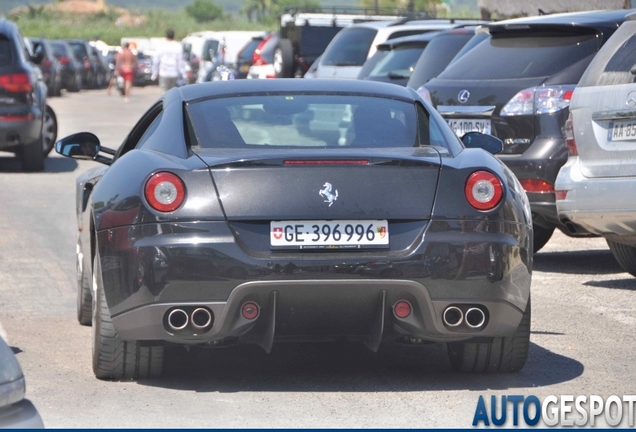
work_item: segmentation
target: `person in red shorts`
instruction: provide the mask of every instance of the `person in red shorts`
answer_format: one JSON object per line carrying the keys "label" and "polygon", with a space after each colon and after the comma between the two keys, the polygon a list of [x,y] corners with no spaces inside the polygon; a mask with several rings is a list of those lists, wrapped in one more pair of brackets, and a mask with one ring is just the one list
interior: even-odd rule
{"label": "person in red shorts", "polygon": [[128,42],[124,44],[122,52],[118,54],[115,67],[116,73],[120,75],[124,79],[125,85],[125,101],[129,102],[130,93],[137,67],[137,57],[132,51]]}

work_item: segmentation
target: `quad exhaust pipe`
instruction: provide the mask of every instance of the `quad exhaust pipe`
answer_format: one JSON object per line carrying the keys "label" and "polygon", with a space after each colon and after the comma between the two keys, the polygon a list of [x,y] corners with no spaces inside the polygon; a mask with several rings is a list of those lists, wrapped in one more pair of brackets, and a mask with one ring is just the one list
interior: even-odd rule
{"label": "quad exhaust pipe", "polygon": [[191,317],[191,321],[194,328],[198,329],[202,329],[207,327],[212,323],[212,318],[211,314],[207,309],[203,308],[197,308],[192,312]]}
{"label": "quad exhaust pipe", "polygon": [[481,328],[485,324],[486,318],[484,310],[479,307],[471,307],[464,313],[458,306],[449,306],[444,310],[442,318],[444,323],[449,327],[456,327],[464,323],[470,328],[473,329]]}
{"label": "quad exhaust pipe", "polygon": [[189,317],[187,313],[182,309],[174,309],[169,313],[168,318],[168,324],[172,330],[180,330],[185,329],[189,322]]}

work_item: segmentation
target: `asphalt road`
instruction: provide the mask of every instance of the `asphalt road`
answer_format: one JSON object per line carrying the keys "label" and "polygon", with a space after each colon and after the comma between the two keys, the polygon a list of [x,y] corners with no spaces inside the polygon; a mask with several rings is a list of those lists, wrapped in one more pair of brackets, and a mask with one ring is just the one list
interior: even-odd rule
{"label": "asphalt road", "polygon": [[[95,164],[52,156],[47,160],[45,173],[22,174],[18,160],[0,157],[0,331],[17,353],[27,379],[27,396],[36,404],[47,427],[470,427],[479,395],[538,395],[613,395],[636,394],[636,367],[636,279],[619,268],[603,239],[570,239],[558,233],[535,258],[532,293],[533,308],[531,346],[528,363],[520,373],[505,375],[469,375],[452,372],[443,346],[431,345],[383,349],[375,355],[362,346],[328,345],[275,346],[270,356],[257,347],[242,347],[200,352],[179,349],[168,352],[165,378],[135,382],[103,382],[94,378],[91,368],[91,329],[76,322],[74,178]],[[60,120],[60,136],[88,130],[98,135],[105,146],[116,148],[139,117],[160,94],[156,86],[143,89],[134,88],[130,104],[118,96],[107,96],[105,90],[72,94],[49,100]]]}

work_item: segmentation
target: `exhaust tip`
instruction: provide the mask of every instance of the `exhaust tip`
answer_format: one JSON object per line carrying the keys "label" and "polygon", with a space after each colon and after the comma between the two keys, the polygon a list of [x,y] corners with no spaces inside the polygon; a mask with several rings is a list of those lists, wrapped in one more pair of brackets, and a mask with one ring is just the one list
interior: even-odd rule
{"label": "exhaust tip", "polygon": [[485,315],[483,311],[479,308],[470,308],[466,313],[466,324],[471,328],[478,328],[482,326],[485,322]]}
{"label": "exhaust tip", "polygon": [[451,306],[446,308],[443,314],[443,320],[445,324],[451,327],[455,327],[461,324],[463,320],[463,312],[457,306]]}
{"label": "exhaust tip", "polygon": [[188,324],[189,318],[187,314],[184,310],[180,309],[174,309],[169,313],[168,318],[168,324],[172,330],[181,330],[185,328]]}
{"label": "exhaust tip", "polygon": [[194,328],[200,329],[208,327],[212,321],[212,316],[209,310],[205,308],[197,308],[192,312],[191,317],[191,321]]}

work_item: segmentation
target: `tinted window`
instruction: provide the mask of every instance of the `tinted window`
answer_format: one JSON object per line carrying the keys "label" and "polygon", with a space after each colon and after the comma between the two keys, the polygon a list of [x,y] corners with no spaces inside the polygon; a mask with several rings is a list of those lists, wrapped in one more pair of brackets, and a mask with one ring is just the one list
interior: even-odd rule
{"label": "tinted window", "polygon": [[206,40],[203,50],[203,60],[210,61],[211,61],[210,52],[210,50],[213,50],[215,54],[217,53],[219,45],[219,41],[217,40]]}
{"label": "tinted window", "polygon": [[551,76],[593,53],[598,49],[599,41],[595,35],[533,36],[525,34],[511,37],[493,37],[479,44],[447,68],[439,77],[445,79],[507,79],[541,77]]}
{"label": "tinted window", "polygon": [[55,57],[64,57],[68,55],[67,52],[65,45],[61,43],[57,42],[52,42],[52,46]]}
{"label": "tinted window", "polygon": [[76,43],[70,42],[72,43],[69,43],[73,50],[75,58],[81,61],[84,57],[88,57],[88,53],[83,43]]}
{"label": "tinted window", "polygon": [[373,29],[358,27],[351,27],[341,30],[332,41],[323,55],[322,64],[330,66],[362,66],[368,57],[369,50],[373,40],[377,34],[377,30]]}
{"label": "tinted window", "polygon": [[409,30],[397,31],[389,35],[387,39],[388,40],[394,39],[407,36],[416,35],[417,35],[429,32],[431,30],[411,29],[413,30]]}
{"label": "tinted window", "polygon": [[364,79],[369,76],[369,74],[381,60],[385,58],[389,54],[390,50],[387,48],[379,48],[371,57],[366,60],[358,75],[357,79]]}
{"label": "tinted window", "polygon": [[13,64],[13,53],[12,42],[4,36],[0,36],[0,66],[7,66]]}
{"label": "tinted window", "polygon": [[[392,99],[346,95],[266,95],[212,99],[189,104],[187,110],[200,146],[208,148],[249,148],[286,147],[290,148],[411,147],[430,144],[430,135],[440,136],[439,132],[429,133],[429,116],[423,109],[417,110],[414,104]],[[418,123],[421,130],[418,135]],[[422,126],[427,130],[422,132]],[[437,125],[435,131],[441,127]]]}
{"label": "tinted window", "polygon": [[636,35],[633,35],[622,44],[611,58],[597,80],[596,85],[612,85],[633,83],[636,77],[630,71],[636,63]]}
{"label": "tinted window", "polygon": [[244,62],[251,62],[252,60],[254,51],[258,46],[263,39],[253,39],[241,50],[238,56],[239,61]]}
{"label": "tinted window", "polygon": [[377,64],[370,73],[368,77],[409,78],[415,65],[425,48],[425,44],[415,46],[410,45],[398,47],[390,51],[388,55]]}
{"label": "tinted window", "polygon": [[423,85],[443,71],[459,50],[471,39],[473,35],[468,33],[462,33],[454,34],[450,33],[434,37],[429,43],[420,56],[415,65],[408,85],[416,89]]}

